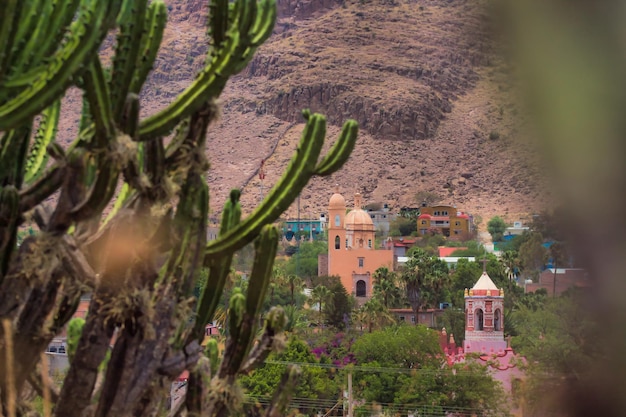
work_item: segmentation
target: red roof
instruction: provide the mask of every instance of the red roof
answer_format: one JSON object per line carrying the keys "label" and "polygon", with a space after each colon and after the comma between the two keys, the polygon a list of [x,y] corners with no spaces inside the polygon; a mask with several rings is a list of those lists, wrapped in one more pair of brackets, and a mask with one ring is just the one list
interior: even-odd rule
{"label": "red roof", "polygon": [[468,248],[466,247],[438,247],[439,253],[439,257],[447,257],[452,256],[452,253],[458,250],[464,250]]}
{"label": "red roof", "polygon": [[462,213],[456,217],[459,217],[457,218],[469,219],[469,215],[465,214],[466,213]]}
{"label": "red roof", "polygon": [[431,217],[431,215],[424,213],[425,214],[420,214],[418,217],[418,219],[430,219]]}

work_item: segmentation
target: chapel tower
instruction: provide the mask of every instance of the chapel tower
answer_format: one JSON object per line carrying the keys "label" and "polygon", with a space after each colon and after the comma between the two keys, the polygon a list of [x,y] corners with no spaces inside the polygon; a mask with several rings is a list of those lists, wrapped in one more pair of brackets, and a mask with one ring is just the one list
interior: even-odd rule
{"label": "chapel tower", "polygon": [[465,352],[491,353],[504,351],[507,347],[507,343],[504,338],[504,291],[496,287],[484,268],[483,273],[471,290],[465,289],[465,335],[464,348]]}

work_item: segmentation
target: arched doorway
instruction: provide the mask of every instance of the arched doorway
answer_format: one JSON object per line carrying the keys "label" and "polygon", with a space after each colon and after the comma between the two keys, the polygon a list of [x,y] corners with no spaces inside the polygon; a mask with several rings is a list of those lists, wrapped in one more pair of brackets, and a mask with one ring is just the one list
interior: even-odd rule
{"label": "arched doorway", "polygon": [[481,332],[484,328],[483,319],[483,313],[482,309],[477,309],[475,312],[475,316],[476,330],[481,330]]}
{"label": "arched doorway", "polygon": [[501,313],[499,309],[496,309],[494,315],[494,330],[497,331],[503,330],[501,328]]}
{"label": "arched doorway", "polygon": [[340,249],[340,237],[337,235],[335,238],[335,249]]}
{"label": "arched doorway", "polygon": [[363,280],[358,280],[356,283],[356,296],[359,297],[366,297],[366,282]]}

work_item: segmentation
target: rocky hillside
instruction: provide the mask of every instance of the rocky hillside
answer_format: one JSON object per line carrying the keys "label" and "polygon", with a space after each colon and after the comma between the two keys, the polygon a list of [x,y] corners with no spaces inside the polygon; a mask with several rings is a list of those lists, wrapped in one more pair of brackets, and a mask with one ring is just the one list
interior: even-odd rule
{"label": "rocky hillside", "polygon": [[[301,208],[304,217],[323,211],[336,182],[348,198],[357,190],[364,194],[366,202],[387,202],[393,207],[416,206],[415,195],[418,191],[435,191],[444,201],[487,218],[496,213],[506,213],[512,219],[540,209],[545,203],[543,182],[535,152],[519,133],[521,122],[504,62],[498,56],[489,33],[489,18],[481,0],[278,0],[280,17],[273,35],[243,72],[230,82],[222,98],[222,118],[211,132],[208,154],[213,168],[209,179],[213,209],[216,215],[231,187],[243,187],[243,207],[249,211],[279,176],[295,148],[301,128],[300,109],[307,108],[327,114],[330,123],[329,136],[334,139],[343,120],[354,117],[360,124],[362,133],[354,154],[343,171],[330,178],[313,180],[302,195]],[[154,112],[184,88],[200,65],[206,48],[204,21],[206,0],[169,0],[170,18],[158,62],[144,93],[144,113]],[[260,184],[256,174],[261,160],[266,159],[264,184]],[[73,92],[68,99],[68,108],[78,108],[79,97]],[[68,127],[60,130],[69,138],[75,133]],[[66,117],[66,122],[76,120],[76,114]]]}

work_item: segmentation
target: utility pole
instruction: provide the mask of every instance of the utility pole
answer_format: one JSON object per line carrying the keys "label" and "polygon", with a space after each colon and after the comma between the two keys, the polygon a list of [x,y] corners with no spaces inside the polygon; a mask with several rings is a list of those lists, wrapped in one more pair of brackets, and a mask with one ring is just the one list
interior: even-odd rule
{"label": "utility pole", "polygon": [[352,390],[352,373],[350,370],[348,373],[348,417],[353,417],[353,409]]}
{"label": "utility pole", "polygon": [[297,221],[296,232],[295,236],[297,241],[296,265],[296,276],[300,277],[299,273],[299,269],[300,247],[300,195],[298,195],[297,200]]}

